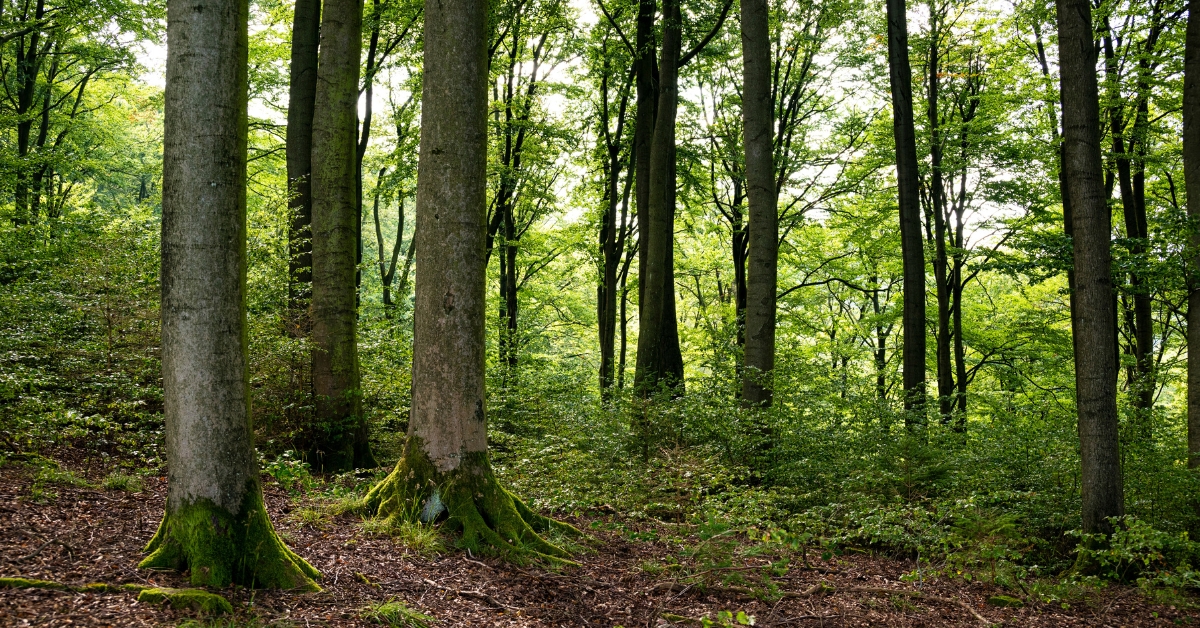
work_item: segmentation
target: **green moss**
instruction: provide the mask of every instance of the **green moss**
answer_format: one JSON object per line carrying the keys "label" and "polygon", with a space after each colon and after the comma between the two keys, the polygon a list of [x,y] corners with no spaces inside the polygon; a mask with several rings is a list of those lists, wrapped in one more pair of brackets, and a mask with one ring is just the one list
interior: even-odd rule
{"label": "green moss", "polygon": [[246,496],[237,516],[207,500],[203,500],[168,508],[157,532],[146,548],[150,555],[140,563],[139,568],[190,571],[192,584],[220,588],[236,583],[253,588],[273,588],[312,591],[320,590],[312,579],[320,576],[319,572],[289,549],[278,537],[266,513],[257,481],[249,480]]}
{"label": "green moss", "polygon": [[364,499],[363,510],[385,518],[399,518],[405,521],[428,520],[444,511],[449,529],[461,532],[459,546],[476,551],[492,551],[518,562],[531,558],[559,564],[574,564],[565,551],[543,539],[538,533],[551,530],[580,535],[573,527],[536,514],[498,483],[485,452],[466,453],[457,468],[447,473],[438,472],[430,461],[417,437],[410,437],[399,462],[391,474],[373,488]]}
{"label": "green moss", "polygon": [[987,603],[993,606],[1011,608],[1019,608],[1024,606],[1024,602],[1017,598],[1005,595],[995,595],[988,598]]}
{"label": "green moss", "polygon": [[59,590],[71,590],[71,586],[64,584],[50,581],[27,578],[14,577],[12,578],[0,578],[0,588],[35,588]]}
{"label": "green moss", "polygon": [[224,614],[233,612],[232,605],[222,596],[199,589],[148,588],[141,591],[137,598],[139,602],[150,604],[168,604],[176,610],[183,610],[188,609],[207,614]]}

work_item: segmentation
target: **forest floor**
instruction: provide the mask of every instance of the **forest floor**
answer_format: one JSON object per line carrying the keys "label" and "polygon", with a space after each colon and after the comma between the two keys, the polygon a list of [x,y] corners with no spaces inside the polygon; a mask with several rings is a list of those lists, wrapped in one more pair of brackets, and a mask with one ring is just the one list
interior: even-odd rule
{"label": "forest floor", "polygon": [[[274,524],[290,545],[323,573],[320,593],[301,594],[233,589],[222,592],[236,608],[234,617],[202,626],[369,626],[363,609],[393,599],[434,619],[430,626],[549,626],[626,627],[701,626],[705,617],[718,621],[720,611],[745,612],[760,626],[1079,626],[1112,627],[1200,625],[1200,611],[1153,603],[1135,587],[1110,586],[1065,603],[1027,600],[1023,608],[1000,608],[986,603],[992,595],[1014,593],[977,582],[938,579],[915,583],[900,578],[917,567],[913,561],[852,552],[773,578],[783,596],[767,602],[736,586],[688,586],[653,566],[671,563],[680,546],[655,532],[653,523],[623,521],[609,513],[570,521],[591,535],[590,549],[577,557],[580,566],[553,571],[533,565],[518,566],[456,550],[431,555],[414,553],[387,536],[367,533],[357,516],[343,516],[306,524],[293,514],[311,498],[293,498],[274,484],[265,485],[266,501]],[[166,479],[148,477],[137,493],[97,488],[108,470],[59,461],[92,486],[40,485],[35,480],[37,469],[14,464],[0,466],[0,577],[26,577],[79,585],[95,582],[187,587],[184,576],[137,570],[136,566],[163,513]],[[172,626],[187,622],[195,614],[139,603],[133,593],[83,593],[42,589],[0,589],[0,626]],[[765,564],[767,558],[743,557],[743,565],[710,570],[733,572]]]}

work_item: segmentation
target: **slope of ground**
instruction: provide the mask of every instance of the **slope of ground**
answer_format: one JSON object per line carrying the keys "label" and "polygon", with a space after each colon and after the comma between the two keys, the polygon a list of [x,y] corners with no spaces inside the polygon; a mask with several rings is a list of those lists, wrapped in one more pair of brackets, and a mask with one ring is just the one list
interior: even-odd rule
{"label": "slope of ground", "polygon": [[[749,595],[746,588],[709,578],[707,588],[687,585],[703,573],[673,581],[669,565],[679,549],[656,535],[651,525],[622,521],[610,515],[572,521],[591,535],[590,550],[579,554],[580,567],[553,572],[534,566],[517,566],[457,551],[417,554],[388,537],[367,532],[358,517],[344,516],[303,523],[297,512],[303,506],[274,485],[268,485],[266,499],[273,521],[292,547],[324,573],[322,593],[298,595],[281,592],[224,590],[236,613],[215,626],[376,626],[363,610],[392,599],[433,618],[431,626],[644,627],[701,625],[701,617],[718,618],[721,611],[744,612],[759,626],[1047,626],[1147,626],[1200,625],[1200,614],[1151,603],[1135,588],[1112,587],[1066,604],[1033,602],[1017,609],[987,605],[989,597],[1006,592],[987,585],[957,581],[902,582],[901,576],[914,570],[912,562],[855,553],[772,577],[778,591],[772,596]],[[135,567],[162,514],[166,484],[163,478],[146,478],[140,493],[95,488],[106,470],[79,471],[92,485],[72,486],[69,480],[48,481],[29,466],[10,464],[0,467],[0,576],[44,579],[78,586],[95,582],[187,587],[186,579],[177,574],[145,572]],[[138,603],[133,593],[84,593],[38,589],[0,589],[0,626],[174,626],[195,618],[192,613]],[[712,569],[710,576],[760,570],[768,558],[750,558],[737,565]]]}

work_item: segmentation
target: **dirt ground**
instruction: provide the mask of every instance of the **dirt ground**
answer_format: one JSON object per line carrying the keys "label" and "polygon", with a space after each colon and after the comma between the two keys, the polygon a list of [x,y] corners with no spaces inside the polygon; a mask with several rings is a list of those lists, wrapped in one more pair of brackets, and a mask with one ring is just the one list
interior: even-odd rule
{"label": "dirt ground", "polygon": [[[698,619],[724,610],[754,615],[758,626],[893,626],[912,627],[996,625],[1061,627],[1078,626],[1112,627],[1200,625],[1199,614],[1149,603],[1135,588],[1110,587],[1100,595],[1068,605],[1037,603],[1020,608],[998,608],[985,603],[990,596],[1005,592],[987,585],[957,581],[925,581],[918,597],[886,591],[914,591],[914,584],[900,581],[900,575],[915,568],[911,562],[867,555],[845,555],[817,570],[792,570],[776,580],[784,592],[802,593],[825,581],[833,592],[764,602],[728,589],[701,591],[646,572],[643,565],[668,558],[679,550],[662,541],[629,540],[629,534],[611,530],[612,515],[571,521],[592,535],[594,551],[577,556],[581,567],[554,572],[535,566],[520,567],[454,550],[430,557],[414,554],[388,537],[365,533],[357,517],[343,516],[320,528],[299,524],[291,514],[297,505],[277,487],[268,484],[265,497],[273,521],[292,547],[323,573],[320,593],[303,594],[235,589],[222,592],[236,608],[233,626],[369,626],[360,611],[369,604],[394,599],[436,619],[431,626],[646,627],[701,625]],[[166,485],[164,478],[148,478],[141,493],[61,486],[51,487],[58,496],[42,503],[30,498],[34,472],[25,466],[0,466],[0,577],[28,577],[79,585],[95,582],[187,587],[181,575],[140,571],[135,567],[163,512]],[[174,626],[194,616],[190,612],[138,603],[133,593],[78,593],[36,589],[0,589],[0,626]],[[78,471],[98,483],[105,470]]]}

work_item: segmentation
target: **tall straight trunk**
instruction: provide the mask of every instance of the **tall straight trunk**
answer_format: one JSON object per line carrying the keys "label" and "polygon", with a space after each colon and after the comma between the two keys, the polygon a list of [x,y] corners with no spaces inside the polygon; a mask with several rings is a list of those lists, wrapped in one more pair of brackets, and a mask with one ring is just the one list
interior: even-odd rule
{"label": "tall straight trunk", "polygon": [[534,529],[574,529],[536,514],[500,486],[488,461],[485,376],[487,108],[488,56],[488,0],[429,0],[425,5],[422,111],[417,198],[417,251],[411,407],[408,435],[401,458],[392,473],[370,491],[365,500],[368,509],[380,515],[433,521],[446,512],[452,529],[462,530],[461,546],[478,549],[483,544],[508,556],[565,557],[565,552],[539,538]]}
{"label": "tall straight trunk", "polygon": [[887,341],[889,334],[889,328],[884,326],[879,319],[882,313],[882,308],[879,294],[878,277],[873,275],[870,279],[873,288],[870,293],[873,314],[875,319],[875,333],[874,364],[876,375],[876,396],[881,401],[885,401],[887,397],[886,367],[887,363]]}
{"label": "tall straight trunk", "polygon": [[745,151],[747,198],[749,207],[748,268],[746,295],[743,401],[749,405],[768,406],[772,403],[774,384],[778,240],[779,236],[773,146],[774,101],[772,95],[772,62],[767,0],[742,0],[741,9],[743,61],[743,131]]}
{"label": "tall straight trunk", "polygon": [[627,310],[628,306],[628,292],[627,282],[629,271],[633,257],[633,251],[628,251],[620,274],[620,295],[621,293],[619,320],[620,330],[620,342],[619,355],[616,370],[616,385],[619,390],[623,390],[625,386],[625,376],[627,360],[627,342],[628,320]]}
{"label": "tall straight trunk", "polygon": [[317,590],[311,578],[320,575],[278,540],[264,508],[252,437],[247,362],[246,311],[246,198],[248,3],[244,0],[171,0],[167,7],[168,48],[164,111],[162,223],[162,363],[168,470],[168,490],[164,519],[149,545],[141,568],[188,570],[193,584],[222,588],[234,583],[257,587]]}
{"label": "tall straight trunk", "polygon": [[678,0],[664,0],[661,56],[659,66],[659,94],[650,161],[648,212],[649,220],[644,236],[646,243],[646,262],[640,307],[637,361],[635,384],[643,394],[652,394],[662,386],[676,390],[683,386],[683,367],[679,344],[674,292],[673,261],[675,193],[676,121],[678,98],[677,66],[680,54],[681,19]]}
{"label": "tall straight trunk", "polygon": [[[29,194],[30,190],[28,157],[30,149],[30,138],[34,121],[31,114],[34,105],[41,63],[49,50],[50,42],[41,43],[41,29],[35,27],[30,34],[17,38],[15,60],[16,92],[16,109],[17,155],[16,180],[14,194],[15,210],[14,223],[25,224],[33,219],[29,213]],[[29,6],[26,2],[22,21],[39,22],[45,17],[45,0],[37,0],[32,17],[28,13]]]}
{"label": "tall straight trunk", "polygon": [[361,0],[326,0],[321,28],[322,37],[313,128],[312,173],[312,228],[313,262],[312,293],[313,387],[317,402],[312,449],[315,467],[327,472],[377,466],[369,447],[367,423],[361,409],[360,375],[356,341],[357,314],[356,301],[357,250],[359,225],[356,162],[356,134],[362,22]]}
{"label": "tall straight trunk", "polygon": [[[307,300],[311,294],[312,264],[311,226],[312,218],[312,192],[311,184],[313,119],[317,86],[321,0],[296,0],[293,19],[289,93],[285,147],[290,210],[289,237],[289,304],[294,316],[298,317],[307,309]],[[304,333],[303,326],[297,326],[292,333]]]}
{"label": "tall straight trunk", "polygon": [[951,421],[955,391],[951,350],[951,294],[948,269],[945,180],[942,167],[944,142],[940,126],[939,95],[940,87],[940,43],[939,18],[936,2],[930,2],[931,23],[927,81],[927,118],[930,130],[930,149],[931,159],[929,201],[934,225],[933,242],[935,250],[933,265],[936,290],[937,312],[936,354],[939,412],[941,422],[946,425]]}
{"label": "tall straight trunk", "polygon": [[370,139],[373,114],[373,82],[379,63],[377,59],[381,24],[379,0],[373,0],[373,7],[364,85],[364,114],[357,138],[355,157],[356,213],[357,220],[356,235],[356,265],[355,280],[356,308],[361,302],[362,265],[364,248],[362,232],[363,202],[363,163]]}
{"label": "tall straight trunk", "polygon": [[1072,325],[1075,342],[1076,391],[1081,459],[1082,530],[1089,533],[1112,533],[1109,518],[1123,515],[1123,492],[1119,454],[1116,379],[1113,296],[1110,244],[1111,216],[1106,200],[1100,145],[1101,140],[1095,51],[1090,4],[1087,0],[1057,0],[1063,129],[1063,159],[1074,225],[1073,249],[1075,276],[1075,298],[1072,310]]}
{"label": "tall straight trunk", "polygon": [[[616,111],[612,112],[609,100],[609,79],[611,72],[606,60],[605,74],[601,82],[601,121],[607,154],[605,165],[605,208],[599,235],[599,245],[602,256],[602,274],[597,297],[598,328],[601,353],[599,377],[602,396],[609,399],[614,382],[615,339],[617,323],[617,298],[620,267],[629,231],[628,208],[632,184],[631,173],[626,173],[624,190],[620,189],[620,176],[624,165],[622,155],[629,95],[628,82],[621,91]],[[617,117],[615,130],[609,130],[613,114]],[[629,168],[635,168],[636,164],[630,152]]]}
{"label": "tall straight trunk", "polygon": [[[1188,217],[1193,221],[1200,221],[1200,0],[1189,0],[1186,32],[1183,107],[1183,154]],[[1187,368],[1187,386],[1188,464],[1191,469],[1200,468],[1200,359],[1189,360]],[[1188,320],[1188,356],[1200,356],[1200,233],[1194,233],[1191,240],[1193,249],[1189,275]]]}
{"label": "tall straight trunk", "polygon": [[734,180],[734,201],[729,208],[731,231],[731,255],[734,268],[734,276],[733,297],[735,308],[736,340],[738,346],[745,348],[745,325],[748,294],[747,279],[747,263],[749,244],[749,236],[741,202],[740,181]]}
{"label": "tall straight trunk", "polygon": [[[965,245],[964,226],[964,218],[966,199],[966,168],[960,173],[959,199],[954,210],[955,224],[953,229],[955,253],[952,257],[953,265],[950,278],[953,318],[951,332],[953,339],[956,393],[956,415],[954,423],[954,430],[961,432],[966,430],[967,394],[968,379],[965,358],[965,347],[963,333],[963,295],[964,287],[963,270],[965,263],[963,252]],[[960,145],[964,165],[967,149],[966,129],[964,125]]]}
{"label": "tall straight trunk", "polygon": [[918,192],[918,172],[913,111],[905,0],[887,0],[888,38],[888,55],[896,155],[898,198],[903,266],[903,345],[902,356],[905,409],[910,411],[906,418],[907,424],[922,423],[926,393],[925,378],[926,339],[925,334],[925,268],[921,227],[921,211]]}
{"label": "tall straight trunk", "polygon": [[656,47],[655,21],[657,4],[655,0],[639,0],[636,28],[636,53],[635,63],[636,101],[634,138],[635,167],[635,206],[639,237],[644,240],[639,249],[638,277],[639,305],[644,295],[648,261],[648,247],[645,243],[650,229],[650,174],[651,152],[657,115],[658,95],[658,79],[655,61]]}

